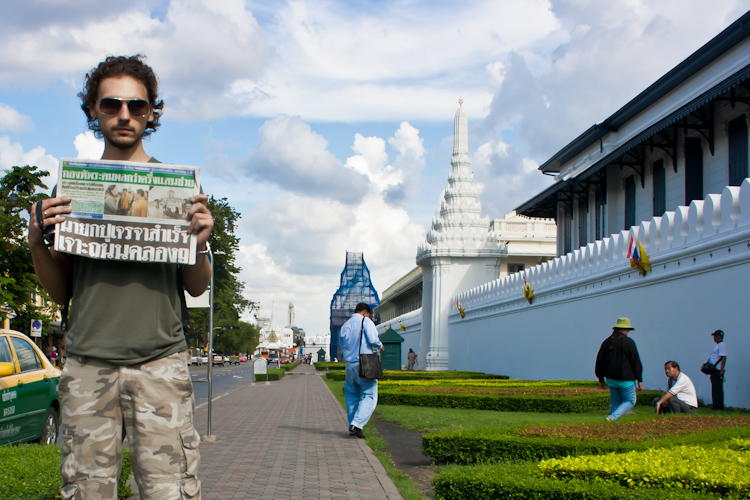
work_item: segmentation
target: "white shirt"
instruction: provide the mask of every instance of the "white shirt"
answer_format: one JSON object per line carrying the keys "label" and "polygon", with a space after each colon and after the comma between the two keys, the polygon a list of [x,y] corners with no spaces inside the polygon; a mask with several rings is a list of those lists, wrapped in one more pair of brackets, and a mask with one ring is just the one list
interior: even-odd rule
{"label": "white shirt", "polygon": [[697,408],[698,405],[696,393],[693,383],[688,376],[681,372],[678,376],[677,379],[669,389],[669,392],[675,397],[692,407]]}
{"label": "white shirt", "polygon": [[[711,353],[709,360],[709,363],[716,365],[719,361],[722,355],[726,357],[726,347],[725,342],[722,341],[716,345]],[[717,365],[717,369],[721,369],[718,367]]]}

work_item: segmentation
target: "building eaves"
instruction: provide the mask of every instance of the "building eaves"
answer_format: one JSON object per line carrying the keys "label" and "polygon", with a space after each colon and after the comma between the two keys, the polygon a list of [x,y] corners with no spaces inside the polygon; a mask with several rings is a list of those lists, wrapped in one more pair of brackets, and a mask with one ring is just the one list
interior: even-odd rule
{"label": "building eaves", "polygon": [[421,267],[417,266],[402,277],[384,291],[381,297],[381,301],[380,306],[390,301],[391,298],[402,295],[405,292],[422,283],[422,271]]}
{"label": "building eaves", "polygon": [[595,124],[559,151],[538,168],[545,173],[558,173],[563,165],[602,139],[607,133],[616,131],[623,125],[690,78],[720,56],[750,35],[750,10],[736,21],[670,71],[601,123]]}

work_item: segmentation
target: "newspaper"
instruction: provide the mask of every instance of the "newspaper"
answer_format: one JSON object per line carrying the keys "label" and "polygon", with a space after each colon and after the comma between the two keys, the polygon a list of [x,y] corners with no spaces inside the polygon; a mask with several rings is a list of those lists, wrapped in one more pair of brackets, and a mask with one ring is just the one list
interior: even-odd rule
{"label": "newspaper", "polygon": [[55,250],[66,253],[100,259],[141,262],[161,262],[183,264],[195,264],[197,237],[188,233],[187,213],[192,205],[189,199],[200,193],[200,170],[196,167],[155,163],[122,162],[98,160],[61,159],[57,189],[57,196],[71,196],[72,213],[65,216],[66,221],[56,224]]}

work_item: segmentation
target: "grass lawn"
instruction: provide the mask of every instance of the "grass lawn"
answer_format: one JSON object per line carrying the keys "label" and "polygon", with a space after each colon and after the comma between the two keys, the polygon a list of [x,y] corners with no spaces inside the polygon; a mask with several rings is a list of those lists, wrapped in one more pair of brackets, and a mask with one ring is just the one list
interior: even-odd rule
{"label": "grass lawn", "polygon": [[[428,433],[448,431],[462,431],[488,427],[496,430],[504,428],[509,430],[538,425],[557,425],[581,423],[603,423],[608,413],[604,410],[579,413],[504,412],[483,410],[377,405],[376,412],[381,420],[395,423],[404,428],[417,432]],[[649,406],[636,406],[633,410],[637,413],[625,415],[619,422],[646,420],[657,418]],[[697,415],[744,416],[750,414],[747,410],[717,412],[709,408],[698,408]]]}
{"label": "grass lawn", "polygon": [[[390,455],[386,450],[387,444],[385,440],[377,435],[375,427],[369,422],[363,430],[366,437],[365,441],[382,464],[388,475],[394,483],[405,500],[427,500],[427,498],[419,491],[415,482],[408,475],[403,473],[393,465],[393,461]],[[323,378],[327,385],[344,409],[346,411],[344,392],[344,382],[331,380]]]}
{"label": "grass lawn", "polygon": [[[538,426],[550,426],[572,424],[604,424],[609,411],[601,410],[578,413],[561,413],[517,412],[388,405],[379,404],[375,410],[380,420],[397,424],[402,428],[421,433],[453,432],[458,431],[475,431],[490,430],[494,433]],[[388,453],[384,451],[386,444],[382,438],[376,436],[376,430],[369,423],[365,430],[367,442],[381,461],[406,500],[415,500],[424,498],[410,478],[396,469]],[[666,417],[655,415],[650,406],[636,406],[633,410],[637,413],[625,415],[619,422],[646,421]],[[524,481],[541,477],[533,461],[529,462],[522,461],[517,464],[520,469],[513,474],[520,474],[519,480]],[[719,412],[706,407],[699,408],[697,414],[709,416],[749,416],[750,410],[735,410]],[[325,380],[329,387],[344,406],[343,381]],[[461,470],[483,470],[481,467],[474,469],[469,466],[461,466]],[[450,465],[445,469],[440,465],[440,470],[451,470],[457,466]],[[534,474],[520,473],[528,469]]]}

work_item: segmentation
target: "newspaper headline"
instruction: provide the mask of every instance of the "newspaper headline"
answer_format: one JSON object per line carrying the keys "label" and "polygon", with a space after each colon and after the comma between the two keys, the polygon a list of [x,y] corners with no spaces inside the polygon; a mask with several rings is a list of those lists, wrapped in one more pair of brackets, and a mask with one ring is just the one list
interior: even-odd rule
{"label": "newspaper headline", "polygon": [[187,214],[191,206],[190,199],[200,192],[200,170],[195,167],[169,165],[156,163],[117,162],[101,160],[83,160],[61,159],[57,196],[70,196],[72,211],[63,222],[56,225],[55,250],[62,252],[99,259],[187,264],[195,264],[197,239],[188,233]]}

